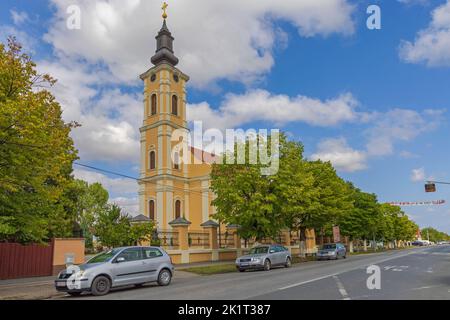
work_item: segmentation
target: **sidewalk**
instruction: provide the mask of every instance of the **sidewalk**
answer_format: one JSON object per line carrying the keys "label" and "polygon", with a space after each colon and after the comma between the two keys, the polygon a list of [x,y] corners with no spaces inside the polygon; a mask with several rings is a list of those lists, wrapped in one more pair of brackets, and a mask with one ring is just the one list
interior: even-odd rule
{"label": "sidewalk", "polygon": [[[55,276],[46,277],[24,278],[18,279],[0,280],[0,300],[37,300],[58,297],[62,297],[66,294],[55,291],[54,284]],[[191,267],[200,267],[214,265],[227,264],[234,263],[231,261],[221,261],[219,262],[205,262],[186,264],[175,265],[175,270],[176,274],[175,277],[183,278],[192,277],[197,277],[198,275],[182,271]]]}
{"label": "sidewalk", "polygon": [[24,300],[41,299],[45,299],[61,294],[56,291],[54,287],[55,276],[47,277],[26,278],[6,280],[0,280],[0,300]]}

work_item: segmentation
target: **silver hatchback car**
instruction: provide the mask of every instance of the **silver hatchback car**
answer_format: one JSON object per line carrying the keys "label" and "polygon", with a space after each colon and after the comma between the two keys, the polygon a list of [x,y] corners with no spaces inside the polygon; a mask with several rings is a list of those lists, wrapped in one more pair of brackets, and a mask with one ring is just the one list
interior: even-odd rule
{"label": "silver hatchback car", "polygon": [[73,296],[77,296],[84,292],[90,292],[94,295],[98,296],[107,294],[111,288],[130,285],[141,286],[145,283],[150,282],[156,282],[161,286],[165,286],[169,285],[174,273],[174,267],[169,256],[162,248],[156,247],[126,247],[116,248],[109,251],[98,254],[85,263],[79,266],[71,266],[60,272],[55,282],[56,291],[66,292]]}
{"label": "silver hatchback car", "polygon": [[344,245],[340,243],[329,243],[331,244],[327,244],[323,245],[321,249],[317,252],[317,257],[316,255],[317,260],[328,260],[333,259],[337,260],[341,257],[345,259],[347,254],[346,249]]}
{"label": "silver hatchback car", "polygon": [[244,256],[240,257],[236,260],[236,268],[241,272],[250,269],[263,269],[268,272],[272,266],[280,266],[291,267],[292,261],[292,257],[288,249],[280,245],[265,245],[252,248],[248,254]]}

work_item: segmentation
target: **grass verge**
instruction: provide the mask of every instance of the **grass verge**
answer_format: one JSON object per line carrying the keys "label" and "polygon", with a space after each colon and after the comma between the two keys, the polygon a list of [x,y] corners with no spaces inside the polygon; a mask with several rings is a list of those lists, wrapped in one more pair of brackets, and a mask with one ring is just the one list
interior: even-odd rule
{"label": "grass verge", "polygon": [[236,272],[237,270],[235,264],[217,264],[219,265],[214,265],[197,267],[193,267],[182,269],[179,270],[193,273],[201,275],[210,275],[227,273]]}

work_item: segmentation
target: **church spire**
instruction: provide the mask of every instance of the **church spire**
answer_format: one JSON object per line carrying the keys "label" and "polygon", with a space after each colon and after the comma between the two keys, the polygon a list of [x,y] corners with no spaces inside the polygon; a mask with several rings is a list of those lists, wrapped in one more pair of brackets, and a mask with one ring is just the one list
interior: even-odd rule
{"label": "church spire", "polygon": [[155,55],[151,58],[151,62],[155,65],[158,65],[163,63],[167,63],[173,66],[177,65],[179,61],[177,57],[174,55],[173,46],[173,41],[174,39],[171,34],[166,24],[167,14],[166,10],[168,6],[165,1],[162,7],[163,13],[162,18],[163,16],[163,24],[161,29],[156,37],[157,43],[157,47]]}

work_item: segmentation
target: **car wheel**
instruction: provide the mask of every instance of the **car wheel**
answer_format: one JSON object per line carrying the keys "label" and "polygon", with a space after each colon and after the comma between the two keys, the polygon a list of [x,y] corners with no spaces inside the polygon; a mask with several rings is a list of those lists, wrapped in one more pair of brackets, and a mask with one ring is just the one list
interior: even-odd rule
{"label": "car wheel", "polygon": [[75,297],[77,297],[81,295],[81,292],[68,292],[69,295]]}
{"label": "car wheel", "polygon": [[239,270],[238,268],[239,272],[245,272],[245,269],[239,268]]}
{"label": "car wheel", "polygon": [[103,276],[97,276],[92,283],[91,288],[91,293],[95,296],[99,296],[106,295],[110,290],[111,286],[111,282],[107,277]]}
{"label": "car wheel", "polygon": [[269,259],[266,259],[264,263],[264,271],[270,271],[271,267],[271,263]]}
{"label": "car wheel", "polygon": [[292,264],[291,259],[290,257],[287,257],[285,265],[286,268],[290,268]]}
{"label": "car wheel", "polygon": [[342,257],[345,259],[346,259],[346,254]]}
{"label": "car wheel", "polygon": [[167,286],[170,284],[172,276],[171,272],[167,269],[162,269],[159,274],[158,277],[158,281],[157,281],[160,286]]}

